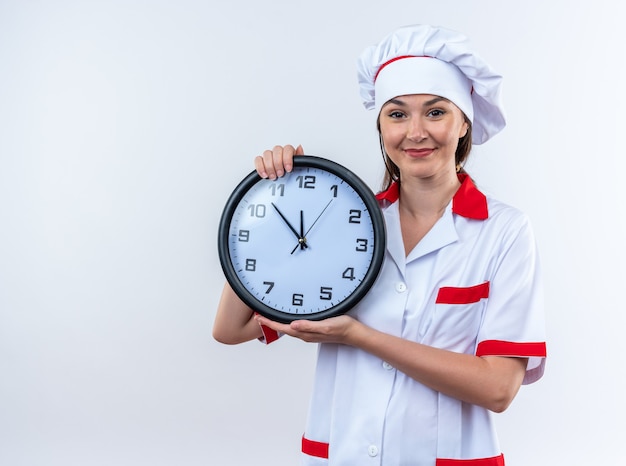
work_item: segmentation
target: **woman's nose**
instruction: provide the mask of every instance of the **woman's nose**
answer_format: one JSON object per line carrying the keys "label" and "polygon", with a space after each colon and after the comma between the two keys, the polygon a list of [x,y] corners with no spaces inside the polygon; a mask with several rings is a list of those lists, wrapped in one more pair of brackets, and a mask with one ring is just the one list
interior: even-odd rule
{"label": "woman's nose", "polygon": [[407,132],[406,137],[411,140],[416,141],[420,141],[426,138],[426,134],[423,123],[418,119],[414,119],[414,118],[407,121]]}

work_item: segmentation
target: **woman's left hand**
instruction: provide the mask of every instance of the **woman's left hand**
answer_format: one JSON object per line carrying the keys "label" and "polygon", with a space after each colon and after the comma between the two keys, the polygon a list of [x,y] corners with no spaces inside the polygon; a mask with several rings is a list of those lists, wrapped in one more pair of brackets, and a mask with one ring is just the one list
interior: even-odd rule
{"label": "woman's left hand", "polygon": [[333,317],[319,321],[301,320],[294,321],[289,324],[284,324],[270,320],[258,314],[255,318],[259,324],[293,337],[298,338],[306,342],[317,343],[347,343],[351,333],[360,323],[350,316],[344,315]]}

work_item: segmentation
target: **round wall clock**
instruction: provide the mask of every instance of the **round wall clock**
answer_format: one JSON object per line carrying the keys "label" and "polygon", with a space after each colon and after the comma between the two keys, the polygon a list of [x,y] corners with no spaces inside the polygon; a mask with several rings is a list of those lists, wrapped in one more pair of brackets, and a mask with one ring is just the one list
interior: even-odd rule
{"label": "round wall clock", "polygon": [[385,249],[385,228],[383,216],[375,196],[365,183],[348,169],[327,159],[311,156],[294,156],[294,170],[275,180],[263,179],[254,171],[244,178],[229,197],[221,217],[218,234],[218,250],[220,262],[226,278],[237,295],[255,311],[273,320],[286,323],[299,319],[319,320],[345,313],[361,300],[375,281],[382,265]]}

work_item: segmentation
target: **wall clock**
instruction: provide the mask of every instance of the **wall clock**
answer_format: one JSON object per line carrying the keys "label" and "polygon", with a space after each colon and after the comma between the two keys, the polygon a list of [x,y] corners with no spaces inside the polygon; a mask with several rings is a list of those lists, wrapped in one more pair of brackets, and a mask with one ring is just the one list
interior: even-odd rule
{"label": "wall clock", "polygon": [[263,179],[254,171],[244,178],[229,196],[221,217],[218,234],[218,250],[220,262],[226,278],[237,295],[255,311],[273,320],[286,323],[299,319],[319,320],[345,313],[361,300],[376,280],[383,261],[386,240],[384,220],[376,198],[367,185],[355,174],[341,165],[324,158],[312,156],[294,156],[294,170],[275,180]]}

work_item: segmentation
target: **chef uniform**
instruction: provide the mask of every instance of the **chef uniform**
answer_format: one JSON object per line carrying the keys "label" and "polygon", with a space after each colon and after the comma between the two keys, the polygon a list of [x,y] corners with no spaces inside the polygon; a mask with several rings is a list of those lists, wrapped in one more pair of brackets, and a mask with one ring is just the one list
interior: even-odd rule
{"label": "chef uniform", "polygon": [[[379,277],[364,299],[348,313],[358,320],[382,332],[441,349],[479,356],[499,356],[529,358],[523,384],[536,382],[543,374],[546,352],[540,269],[533,232],[527,217],[518,210],[482,193],[468,175],[460,174],[461,185],[440,219],[407,256],[404,249],[398,208],[399,186],[395,184],[377,196],[386,221],[387,243],[385,259]],[[357,348],[338,344],[320,344],[309,416],[302,442],[302,464],[309,466],[455,466],[504,466],[504,457],[499,447],[490,410],[439,393],[395,369],[391,364]],[[359,79],[364,105],[379,112],[384,103],[398,95],[419,94],[439,95],[453,101],[472,122],[473,143],[481,144],[503,128],[505,123],[500,103],[500,77],[469,49],[466,38],[454,31],[420,25],[403,28],[386,37],[381,43],[365,50],[359,61]],[[278,335],[265,328],[265,341],[273,341]]]}

